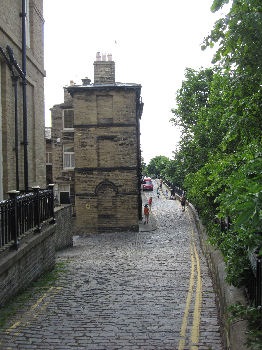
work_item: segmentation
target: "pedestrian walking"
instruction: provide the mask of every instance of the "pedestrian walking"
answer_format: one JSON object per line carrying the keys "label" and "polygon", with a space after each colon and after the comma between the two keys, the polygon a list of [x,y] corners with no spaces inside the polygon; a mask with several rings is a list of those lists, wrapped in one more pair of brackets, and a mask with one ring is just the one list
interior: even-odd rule
{"label": "pedestrian walking", "polygon": [[144,207],[144,217],[145,221],[144,219],[144,224],[148,224],[149,218],[149,209],[148,204],[145,204]]}
{"label": "pedestrian walking", "polygon": [[152,197],[150,197],[148,201],[149,209],[151,212],[152,204]]}
{"label": "pedestrian walking", "polygon": [[168,199],[168,190],[166,188],[166,199]]}
{"label": "pedestrian walking", "polygon": [[160,195],[159,188],[160,187],[157,187],[157,195],[158,199]]}
{"label": "pedestrian walking", "polygon": [[181,201],[182,211],[185,211],[186,199],[186,197],[184,193],[181,198]]}

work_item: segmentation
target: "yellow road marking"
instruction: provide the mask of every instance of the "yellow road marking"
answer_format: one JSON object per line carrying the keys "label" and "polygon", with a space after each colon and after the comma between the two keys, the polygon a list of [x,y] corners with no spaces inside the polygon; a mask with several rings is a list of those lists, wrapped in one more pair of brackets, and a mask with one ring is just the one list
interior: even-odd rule
{"label": "yellow road marking", "polygon": [[[191,343],[190,350],[195,350],[199,349],[198,342],[199,342],[200,324],[201,313],[202,303],[202,281],[201,272],[200,261],[198,253],[195,242],[195,233],[193,227],[192,227],[190,249],[191,247],[191,273],[189,282],[189,286],[184,314],[181,326],[180,335],[181,338],[178,346],[178,350],[184,350],[185,346],[186,335],[188,320],[190,306],[192,301],[194,284],[196,283],[194,277],[196,271],[197,274],[196,285],[193,317],[193,321],[191,329]],[[188,212],[189,219],[192,226],[192,224],[191,219]]]}
{"label": "yellow road marking", "polygon": [[192,298],[194,282],[194,278],[195,262],[193,249],[191,244],[191,273],[189,282],[189,286],[184,314],[181,327],[180,336],[184,339],[180,339],[179,343],[178,350],[183,350],[185,345],[185,339],[187,324],[189,311],[190,305]]}
{"label": "yellow road marking", "polygon": [[194,312],[193,320],[193,324],[191,334],[191,340],[193,344],[192,347],[191,345],[191,350],[197,350],[198,346],[194,345],[194,344],[198,344],[199,340],[200,323],[200,319],[202,300],[202,283],[200,265],[199,257],[195,244],[194,245],[195,257],[196,261],[197,271],[197,281],[196,294]]}
{"label": "yellow road marking", "polygon": [[7,334],[11,333],[13,329],[16,329],[21,323],[21,321],[17,321],[19,322],[15,322],[11,327],[9,327],[6,331]]}
{"label": "yellow road marking", "polygon": [[[53,297],[55,293],[56,293],[63,288],[61,287],[50,287],[47,292],[42,295],[30,309],[27,313],[26,311],[26,315],[30,315],[43,301],[54,289]],[[19,327],[22,323],[22,321],[17,321],[11,326],[7,329],[6,328],[5,333],[9,334]],[[39,308],[39,310],[43,310],[49,303],[49,301],[45,303],[44,304],[43,306]],[[33,317],[36,317],[36,314],[33,314]],[[15,334],[19,336],[19,332]]]}
{"label": "yellow road marking", "polygon": [[55,287],[50,287],[47,292],[43,294],[44,295],[37,300],[37,301],[31,308],[32,311],[38,307],[39,305],[53,289]]}

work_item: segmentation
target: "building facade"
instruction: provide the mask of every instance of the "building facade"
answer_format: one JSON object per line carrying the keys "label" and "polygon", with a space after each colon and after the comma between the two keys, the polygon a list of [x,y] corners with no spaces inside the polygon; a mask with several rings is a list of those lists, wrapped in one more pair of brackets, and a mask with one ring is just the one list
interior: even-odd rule
{"label": "building facade", "polygon": [[70,84],[65,90],[64,103],[51,108],[52,124],[53,159],[53,179],[57,189],[58,198],[63,200],[61,189],[66,191],[75,203],[76,225],[78,232],[94,232],[138,230],[138,224],[141,214],[141,196],[140,189],[141,167],[140,134],[140,120],[143,108],[141,96],[141,84],[115,83],[115,63],[110,55],[102,56],[98,52],[94,66],[94,81],[92,85],[90,79],[82,79],[82,85]]}
{"label": "building facade", "polygon": [[6,198],[9,190],[24,190],[36,185],[45,188],[46,180],[45,155],[44,100],[44,58],[43,27],[44,23],[43,14],[43,0],[2,0],[0,8],[0,106],[0,199]]}
{"label": "building facade", "polygon": [[[74,204],[75,200],[75,163],[74,140],[74,117],[73,100],[65,87],[64,90],[64,102],[58,105],[54,105],[51,109],[51,116],[52,126],[51,130],[52,160],[52,181],[55,185],[54,187],[56,200],[60,204],[66,204],[70,203]],[[50,161],[50,154],[47,148],[47,159],[49,156],[49,163]]]}

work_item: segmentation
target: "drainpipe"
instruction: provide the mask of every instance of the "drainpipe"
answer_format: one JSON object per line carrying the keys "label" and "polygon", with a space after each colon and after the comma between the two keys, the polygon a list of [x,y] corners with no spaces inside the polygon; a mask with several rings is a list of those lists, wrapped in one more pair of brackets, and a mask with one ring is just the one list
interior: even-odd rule
{"label": "drainpipe", "polygon": [[25,192],[28,192],[28,144],[27,123],[27,104],[26,87],[27,83],[26,76],[26,0],[22,0],[22,11],[20,15],[22,19],[22,70],[23,74],[22,79],[23,101],[23,135],[24,157],[24,182]]}
{"label": "drainpipe", "polygon": [[19,163],[18,144],[18,94],[17,89],[18,81],[19,77],[17,75],[13,75],[12,77],[13,87],[14,85],[15,109],[15,150],[16,176],[16,189],[19,190]]}
{"label": "drainpipe", "polygon": [[[16,176],[16,187],[18,191],[19,189],[19,160],[18,137],[18,89],[17,91],[18,84],[18,80],[21,75],[21,71],[14,58],[12,50],[8,45],[6,49],[7,54],[6,54],[1,46],[0,47],[0,53],[3,57],[11,73],[12,83],[14,88],[15,108],[15,144]],[[19,75],[19,76],[15,73],[13,67],[15,67]]]}
{"label": "drainpipe", "polygon": [[143,109],[143,105],[141,97],[141,87],[136,93],[136,117],[137,147],[137,170],[138,190],[138,215],[140,222],[142,219],[142,208],[141,187],[141,175],[142,177],[141,170],[141,155],[140,134],[140,121],[142,114]]}

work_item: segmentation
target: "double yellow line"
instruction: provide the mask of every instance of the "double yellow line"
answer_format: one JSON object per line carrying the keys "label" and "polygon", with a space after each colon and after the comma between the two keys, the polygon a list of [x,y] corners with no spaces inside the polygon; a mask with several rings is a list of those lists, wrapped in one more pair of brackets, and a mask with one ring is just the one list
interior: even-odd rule
{"label": "double yellow line", "polygon": [[[194,307],[190,339],[190,346],[188,343],[187,350],[189,345],[191,350],[197,350],[198,348],[199,337],[200,325],[200,321],[202,302],[202,282],[199,256],[196,247],[194,239],[194,231],[192,230],[190,247],[191,253],[191,271],[190,275],[188,292],[187,296],[185,309],[180,332],[180,340],[178,346],[178,350],[184,350],[186,342],[187,330],[188,324],[190,307],[194,301]],[[194,295],[194,300],[192,299]]]}
{"label": "double yellow line", "polygon": [[[42,295],[31,307],[24,315],[22,319],[22,320],[16,322],[12,324],[9,328],[5,330],[5,333],[8,334],[16,332],[15,334],[17,335],[20,333],[15,331],[20,327],[18,326],[22,326],[28,323],[33,318],[37,317],[38,313],[46,308],[50,301],[50,297],[54,297],[54,295],[58,293],[62,288],[60,287],[50,287],[47,291],[47,292]],[[1,341],[0,344],[1,346]]]}

